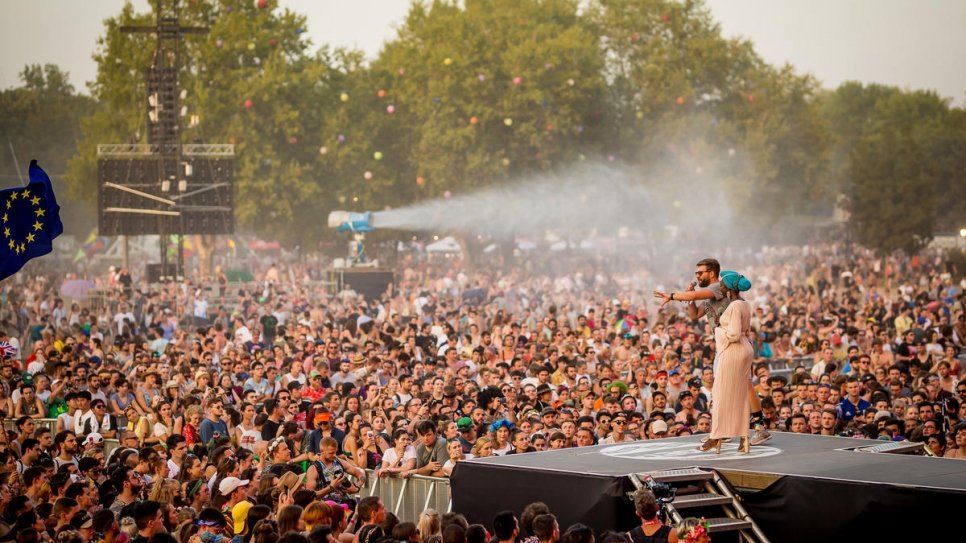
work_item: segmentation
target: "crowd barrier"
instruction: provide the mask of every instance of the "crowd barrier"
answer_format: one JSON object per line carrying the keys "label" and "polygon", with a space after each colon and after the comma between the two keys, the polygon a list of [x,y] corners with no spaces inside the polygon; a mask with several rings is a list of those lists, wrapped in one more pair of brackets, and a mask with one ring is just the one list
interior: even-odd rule
{"label": "crowd barrier", "polygon": [[361,496],[378,496],[384,504],[387,510],[395,514],[400,520],[405,521],[417,522],[419,515],[427,509],[433,509],[442,514],[451,511],[452,505],[450,483],[447,478],[442,478],[414,475],[407,478],[393,477],[378,478],[373,470],[367,470],[367,484],[360,491]]}

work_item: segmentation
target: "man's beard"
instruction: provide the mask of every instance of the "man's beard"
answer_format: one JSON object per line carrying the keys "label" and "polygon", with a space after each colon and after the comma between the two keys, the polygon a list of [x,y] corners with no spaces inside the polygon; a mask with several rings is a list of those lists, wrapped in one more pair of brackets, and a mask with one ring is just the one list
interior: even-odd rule
{"label": "man's beard", "polygon": [[703,288],[707,288],[711,283],[711,281],[707,279],[700,279],[702,280],[698,281],[698,286],[702,287]]}

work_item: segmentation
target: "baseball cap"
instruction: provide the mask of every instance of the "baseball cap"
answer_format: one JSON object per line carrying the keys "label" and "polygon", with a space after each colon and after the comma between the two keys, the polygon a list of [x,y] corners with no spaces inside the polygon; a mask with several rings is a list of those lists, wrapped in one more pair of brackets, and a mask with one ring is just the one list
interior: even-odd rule
{"label": "baseball cap", "polygon": [[234,527],[234,534],[242,534],[245,530],[245,524],[247,520],[249,511],[254,505],[253,503],[247,500],[243,500],[235,505],[231,510]]}
{"label": "baseball cap", "polygon": [[96,432],[92,432],[85,437],[83,441],[84,446],[100,445],[104,442],[104,438],[100,433]]}
{"label": "baseball cap", "polygon": [[226,496],[232,493],[238,488],[249,484],[249,480],[243,480],[236,477],[226,477],[219,484],[219,493]]}
{"label": "baseball cap", "polygon": [[76,529],[85,529],[92,528],[93,524],[93,519],[87,512],[82,510],[78,512],[71,518],[70,523],[71,526]]}
{"label": "baseball cap", "polygon": [[658,419],[652,422],[650,428],[651,431],[656,434],[664,433],[668,433],[668,426],[666,422],[662,420]]}
{"label": "baseball cap", "polygon": [[457,422],[457,428],[462,432],[471,430],[474,426],[473,420],[469,417],[461,417]]}

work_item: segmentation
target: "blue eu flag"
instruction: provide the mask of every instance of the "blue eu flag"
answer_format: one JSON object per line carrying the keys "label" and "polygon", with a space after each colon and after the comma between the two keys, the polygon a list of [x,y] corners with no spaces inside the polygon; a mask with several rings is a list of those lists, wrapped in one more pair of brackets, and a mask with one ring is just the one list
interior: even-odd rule
{"label": "blue eu flag", "polygon": [[28,260],[44,255],[52,251],[52,240],[63,232],[63,226],[59,216],[59,206],[55,198],[49,177],[37,164],[36,160],[32,160],[29,169],[29,186],[0,191],[0,228],[2,232],[0,239],[0,280],[7,278],[21,269]]}

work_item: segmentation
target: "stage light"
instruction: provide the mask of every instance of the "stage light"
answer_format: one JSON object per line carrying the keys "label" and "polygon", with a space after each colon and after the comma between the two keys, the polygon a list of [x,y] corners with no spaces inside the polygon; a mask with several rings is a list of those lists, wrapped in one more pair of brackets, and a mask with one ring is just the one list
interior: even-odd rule
{"label": "stage light", "polygon": [[181,192],[185,192],[187,189],[187,182],[185,179],[181,179],[178,183],[178,191]]}
{"label": "stage light", "polygon": [[170,190],[170,181],[166,179],[161,181],[161,191],[165,193],[169,192]]}

